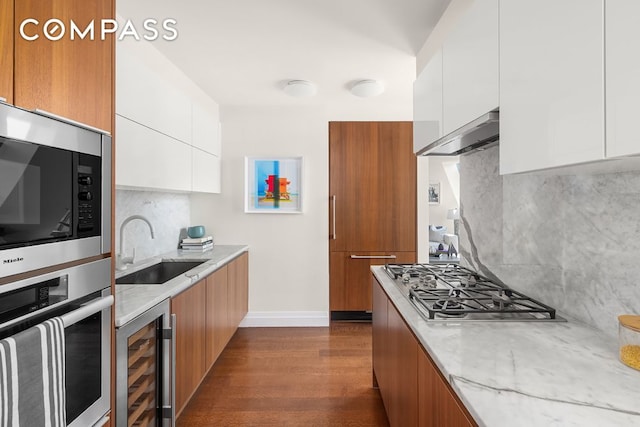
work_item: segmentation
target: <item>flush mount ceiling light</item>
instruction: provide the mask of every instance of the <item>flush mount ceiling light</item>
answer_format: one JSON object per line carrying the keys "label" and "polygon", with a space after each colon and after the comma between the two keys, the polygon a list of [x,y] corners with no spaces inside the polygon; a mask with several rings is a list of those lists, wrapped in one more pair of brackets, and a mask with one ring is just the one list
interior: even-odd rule
{"label": "flush mount ceiling light", "polygon": [[293,97],[309,97],[315,95],[317,92],[317,88],[315,84],[309,81],[303,80],[292,80],[287,82],[284,88],[284,92],[289,95]]}
{"label": "flush mount ceiling light", "polygon": [[371,97],[380,95],[384,90],[384,86],[379,82],[375,80],[362,80],[357,82],[352,86],[351,91],[352,94],[359,97]]}

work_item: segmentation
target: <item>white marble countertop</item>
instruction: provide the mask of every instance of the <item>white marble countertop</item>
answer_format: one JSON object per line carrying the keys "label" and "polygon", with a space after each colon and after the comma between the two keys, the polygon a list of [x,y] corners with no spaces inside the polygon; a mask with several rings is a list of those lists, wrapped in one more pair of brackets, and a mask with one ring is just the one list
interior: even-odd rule
{"label": "white marble countertop", "polygon": [[575,427],[640,426],[640,372],[626,366],[618,360],[618,341],[582,323],[570,319],[566,322],[429,322],[424,320],[396,285],[380,267],[372,267],[372,271],[396,307],[449,382],[479,425],[492,427],[549,426]]}
{"label": "white marble countertop", "polygon": [[195,253],[178,250],[160,256],[147,259],[137,263],[123,271],[116,271],[116,279],[164,260],[194,261],[207,260],[204,263],[162,284],[140,285],[116,285],[115,302],[115,326],[120,327],[159,303],[178,294],[208,275],[220,268],[244,252],[248,251],[248,245],[215,245],[213,250],[202,253]]}

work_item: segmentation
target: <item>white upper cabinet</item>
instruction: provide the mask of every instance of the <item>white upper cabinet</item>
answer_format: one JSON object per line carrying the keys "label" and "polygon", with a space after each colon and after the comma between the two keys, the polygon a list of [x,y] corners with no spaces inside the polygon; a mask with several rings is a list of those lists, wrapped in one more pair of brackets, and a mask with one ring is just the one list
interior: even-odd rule
{"label": "white upper cabinet", "polygon": [[117,47],[116,108],[116,162],[117,166],[116,183],[118,187],[174,191],[220,193],[221,146],[219,115],[219,106],[168,60],[153,48],[144,45],[119,43]]}
{"label": "white upper cabinet", "polygon": [[116,114],[116,147],[117,151],[116,166],[116,184],[121,187],[137,189],[149,189],[182,192],[192,191],[192,146],[176,140],[168,136]]}
{"label": "white upper cabinet", "polygon": [[488,112],[499,107],[498,48],[498,0],[474,0],[467,11],[459,19],[451,33],[447,35],[442,47],[443,55],[443,79],[444,95],[443,99],[444,135],[448,134]]}
{"label": "white upper cabinet", "polygon": [[136,56],[135,51],[131,51],[124,46],[120,46],[116,49],[117,55],[116,88],[116,112],[122,116],[176,139],[191,144],[191,103],[189,97],[182,91],[150,67],[140,58]]}
{"label": "white upper cabinet", "polygon": [[218,106],[212,102],[207,106],[202,102],[193,102],[192,113],[192,122],[193,136],[192,145],[206,152],[219,156],[221,151],[221,145],[218,116],[219,116]]}
{"label": "white upper cabinet", "polygon": [[221,193],[221,172],[220,157],[193,147],[192,154],[192,192]]}
{"label": "white upper cabinet", "polygon": [[442,60],[442,52],[440,49],[431,59],[427,65],[420,74],[414,83],[413,92],[414,111],[413,136],[414,152],[417,152],[432,142],[443,136],[442,119],[443,121],[443,91]]}
{"label": "white upper cabinet", "polygon": [[605,51],[606,75],[606,153],[607,157],[614,157],[640,154],[640,134],[637,130],[638,112],[638,101],[640,97],[640,26],[637,21],[640,16],[640,0],[606,0],[606,30],[605,39],[606,47]]}
{"label": "white upper cabinet", "polygon": [[603,0],[502,0],[499,7],[500,55],[500,169],[501,174],[524,172],[600,160],[604,158],[604,125]]}

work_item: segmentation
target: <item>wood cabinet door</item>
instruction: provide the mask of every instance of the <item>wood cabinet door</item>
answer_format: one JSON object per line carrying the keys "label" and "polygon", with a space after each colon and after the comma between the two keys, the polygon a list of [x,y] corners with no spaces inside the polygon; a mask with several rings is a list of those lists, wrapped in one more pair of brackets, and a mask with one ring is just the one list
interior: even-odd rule
{"label": "wood cabinet door", "polygon": [[334,252],[330,253],[330,311],[372,311],[372,293],[370,284],[372,275],[370,267],[374,265],[382,265],[386,263],[413,263],[417,260],[415,252]]}
{"label": "wood cabinet door", "polygon": [[388,358],[391,370],[388,399],[390,398],[388,416],[391,427],[418,427],[418,354],[419,344],[392,303],[388,304],[388,336],[387,340],[388,350]]}
{"label": "wood cabinet door", "polygon": [[176,358],[175,362],[176,376],[176,413],[180,414],[193,394],[196,390],[205,374],[205,348],[206,336],[205,331],[206,317],[205,313],[206,299],[206,281],[203,280],[171,299],[171,312],[176,315]]}
{"label": "wood cabinet door", "polygon": [[231,334],[232,336],[235,330],[248,312],[248,255],[246,252],[228,264],[228,270],[229,280],[228,303],[231,326],[233,330]]}
{"label": "wood cabinet door", "polygon": [[377,204],[370,209],[376,209],[375,215],[376,219],[365,233],[378,237],[377,246],[369,250],[390,250],[400,252],[416,252],[416,213],[417,159],[413,152],[413,131],[412,122],[379,122],[378,127],[379,151],[379,164],[375,166],[378,171],[378,183],[376,187],[371,189],[378,197]]}
{"label": "wood cabinet door", "polygon": [[0,97],[5,98],[8,103],[13,103],[13,82],[14,60],[14,0],[3,0],[0,4]]}
{"label": "wood cabinet door", "polygon": [[[101,19],[115,19],[115,5],[113,0],[54,0],[50,1],[34,0],[20,0],[15,2],[14,104],[29,110],[40,109],[111,132],[113,118],[114,44],[115,36],[111,34],[101,41],[100,28]],[[52,41],[44,37],[43,26],[50,18],[57,18],[65,24],[65,34],[60,40]],[[95,27],[94,40],[87,35],[83,40],[77,35],[74,40],[70,40],[71,20],[83,31],[93,20]],[[39,23],[25,26],[25,33],[30,36],[38,35],[37,40],[29,41],[21,37],[19,31],[20,24],[27,18],[36,19]],[[52,34],[58,37],[62,28]]]}
{"label": "wood cabinet door", "polygon": [[415,251],[416,197],[416,158],[413,152],[413,131],[411,122],[330,122],[329,127],[330,187],[329,202],[329,219],[330,251],[356,250],[361,251]]}
{"label": "wood cabinet door", "polygon": [[[372,307],[369,266],[391,262],[415,262],[416,236],[416,158],[413,153],[412,138],[412,122],[330,122],[329,127],[330,185],[329,203],[330,311],[370,311]],[[379,257],[405,253],[405,257],[391,258]]]}
{"label": "wood cabinet door", "polygon": [[433,363],[424,350],[420,348],[418,354],[418,407],[419,425],[425,427],[472,427],[477,425],[473,420],[457,397],[442,377],[438,369]]}
{"label": "wood cabinet door", "polygon": [[389,408],[386,403],[389,399],[390,370],[388,356],[389,343],[387,342],[388,338],[388,300],[384,291],[375,278],[371,278],[373,298],[372,323],[372,359],[374,386],[377,385],[381,394],[387,413],[389,413]]}
{"label": "wood cabinet door", "polygon": [[227,266],[224,266],[210,275],[206,279],[206,319],[205,366],[207,371],[211,368],[221,353],[230,338],[229,331],[229,322],[227,318]]}

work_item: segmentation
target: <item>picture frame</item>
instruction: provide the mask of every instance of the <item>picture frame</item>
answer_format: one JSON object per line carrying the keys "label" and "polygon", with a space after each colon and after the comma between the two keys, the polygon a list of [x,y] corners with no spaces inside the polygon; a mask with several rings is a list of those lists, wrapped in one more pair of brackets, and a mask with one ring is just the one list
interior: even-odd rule
{"label": "picture frame", "polygon": [[441,196],[440,189],[440,184],[439,182],[437,183],[430,183],[428,187],[428,199],[429,205],[439,205],[440,203]]}
{"label": "picture frame", "polygon": [[302,185],[303,157],[245,157],[245,213],[270,213],[297,214],[302,213],[303,187]]}

